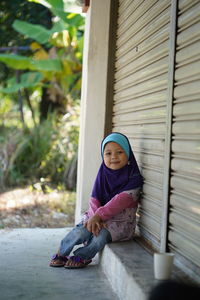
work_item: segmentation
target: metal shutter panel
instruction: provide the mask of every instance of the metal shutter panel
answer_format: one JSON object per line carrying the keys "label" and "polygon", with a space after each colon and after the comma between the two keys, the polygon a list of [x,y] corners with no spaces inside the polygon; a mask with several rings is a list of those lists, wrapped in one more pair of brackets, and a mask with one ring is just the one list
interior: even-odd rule
{"label": "metal shutter panel", "polygon": [[199,51],[200,47],[200,1],[187,1],[183,0],[179,2],[177,43],[176,56],[174,97],[173,106],[172,146],[171,177],[171,189],[170,202],[171,206],[169,220],[170,224],[169,239],[170,249],[178,255],[180,253],[179,261],[183,261],[183,257],[194,263],[194,267],[200,267],[200,166],[200,55]]}
{"label": "metal shutter panel", "polygon": [[143,1],[137,1],[119,0],[119,13],[117,35],[117,44],[115,69],[116,67],[114,90],[113,125],[113,131],[118,131],[126,134],[129,138],[138,162],[142,170],[145,181],[143,192],[142,204],[139,212],[140,216],[139,227],[141,233],[151,244],[156,249],[160,249],[162,207],[163,183],[163,173],[166,125],[166,110],[168,79],[169,33],[170,11],[170,1],[157,1],[153,0]]}

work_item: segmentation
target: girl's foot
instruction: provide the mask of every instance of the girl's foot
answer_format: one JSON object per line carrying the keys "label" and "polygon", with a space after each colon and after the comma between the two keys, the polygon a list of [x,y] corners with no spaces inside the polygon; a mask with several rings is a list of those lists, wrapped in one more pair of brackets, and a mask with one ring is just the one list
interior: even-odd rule
{"label": "girl's foot", "polygon": [[65,268],[70,269],[74,269],[83,268],[87,266],[88,264],[92,262],[92,260],[87,260],[80,258],[82,257],[76,256],[73,256],[69,257],[65,265],[64,266]]}
{"label": "girl's foot", "polygon": [[53,255],[50,263],[49,266],[54,267],[61,267],[65,266],[65,265],[68,260],[69,259],[65,256],[62,256],[57,253],[58,254]]}

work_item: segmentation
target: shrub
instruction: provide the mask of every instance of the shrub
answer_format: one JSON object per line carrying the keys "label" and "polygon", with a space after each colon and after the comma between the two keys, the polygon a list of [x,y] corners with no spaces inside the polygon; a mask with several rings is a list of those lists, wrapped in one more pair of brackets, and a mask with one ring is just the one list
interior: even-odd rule
{"label": "shrub", "polygon": [[12,132],[7,138],[2,141],[0,156],[1,160],[0,171],[1,186],[15,186],[32,184],[43,179],[42,181],[52,185],[65,184],[66,179],[64,175],[66,174],[71,162],[73,161],[76,156],[78,146],[79,118],[79,109],[77,107],[69,109],[71,111],[58,121],[55,115],[50,117],[39,125],[31,129],[19,130]]}

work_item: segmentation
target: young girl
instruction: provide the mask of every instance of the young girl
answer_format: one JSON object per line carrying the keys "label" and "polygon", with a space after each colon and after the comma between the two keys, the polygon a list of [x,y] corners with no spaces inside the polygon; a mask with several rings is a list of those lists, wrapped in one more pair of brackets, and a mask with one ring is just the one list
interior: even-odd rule
{"label": "young girl", "polygon": [[[90,263],[92,259],[107,243],[117,241],[124,241],[133,238],[136,222],[136,212],[141,188],[143,183],[143,179],[141,175],[129,142],[126,136],[120,133],[111,133],[102,141],[101,148],[101,153],[103,160],[97,175],[93,188],[88,210],[84,215],[83,221],[74,228],[66,236],[61,242],[59,250],[51,259],[50,266],[55,267],[76,268],[80,268],[84,267]],[[68,256],[74,247],[74,245],[84,244],[74,251],[72,256]]]}

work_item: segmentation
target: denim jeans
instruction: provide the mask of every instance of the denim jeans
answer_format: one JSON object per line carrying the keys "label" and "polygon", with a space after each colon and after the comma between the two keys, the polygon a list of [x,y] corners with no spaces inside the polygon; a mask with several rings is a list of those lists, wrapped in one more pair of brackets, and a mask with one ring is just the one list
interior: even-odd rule
{"label": "denim jeans", "polygon": [[99,236],[95,236],[90,232],[80,223],[68,233],[65,237],[61,242],[59,251],[62,256],[68,256],[73,249],[75,245],[83,244],[84,243],[85,245],[77,249],[73,252],[74,255],[79,256],[83,259],[87,259],[87,260],[91,259],[108,243],[112,241],[111,235],[109,231],[107,229],[103,228],[101,230],[98,235]]}

